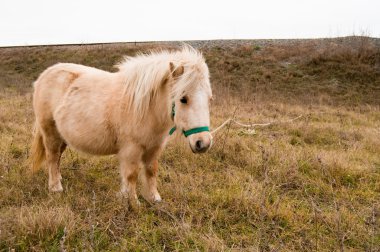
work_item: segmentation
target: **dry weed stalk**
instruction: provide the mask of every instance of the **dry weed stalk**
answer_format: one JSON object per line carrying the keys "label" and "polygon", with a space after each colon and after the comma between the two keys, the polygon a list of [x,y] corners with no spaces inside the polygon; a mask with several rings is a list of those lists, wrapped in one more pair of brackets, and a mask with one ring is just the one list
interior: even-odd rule
{"label": "dry weed stalk", "polygon": [[65,247],[65,243],[67,234],[67,229],[68,228],[64,227],[63,234],[60,240],[60,252],[65,252],[67,251]]}
{"label": "dry weed stalk", "polygon": [[213,135],[217,133],[218,131],[224,127],[229,123],[229,129],[233,122],[234,123],[244,128],[252,128],[258,126],[263,127],[272,125],[276,124],[293,122],[294,121],[299,119],[303,117],[303,115],[300,115],[292,119],[283,121],[277,121],[266,123],[247,124],[242,123],[236,120],[235,121],[235,116],[232,117],[223,122],[222,124],[215,129],[211,131],[212,136]]}

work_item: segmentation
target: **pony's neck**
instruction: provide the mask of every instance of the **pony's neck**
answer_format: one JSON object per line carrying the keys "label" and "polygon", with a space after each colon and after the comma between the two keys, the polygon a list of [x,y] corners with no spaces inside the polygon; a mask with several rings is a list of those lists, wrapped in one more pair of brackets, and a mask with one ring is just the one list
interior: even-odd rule
{"label": "pony's neck", "polygon": [[[169,81],[163,84],[163,80],[167,78],[168,70],[168,64],[160,62],[160,64],[146,64],[145,68],[145,72],[141,72],[141,69],[121,69],[117,74],[122,77],[121,107],[124,108],[121,112],[127,114],[133,115],[133,119],[137,124],[144,123],[148,123],[152,129],[157,134],[165,131],[169,132],[169,130],[174,124],[171,118],[171,107],[172,102],[170,96],[170,88]],[[132,75],[128,73],[132,71]]]}
{"label": "pony's neck", "polygon": [[171,112],[172,102],[170,98],[169,91],[167,90],[163,90],[155,97],[155,101],[151,104],[153,105],[154,116],[157,126],[157,128],[161,128],[163,131],[167,131],[172,127],[173,127],[174,123],[171,117]]}

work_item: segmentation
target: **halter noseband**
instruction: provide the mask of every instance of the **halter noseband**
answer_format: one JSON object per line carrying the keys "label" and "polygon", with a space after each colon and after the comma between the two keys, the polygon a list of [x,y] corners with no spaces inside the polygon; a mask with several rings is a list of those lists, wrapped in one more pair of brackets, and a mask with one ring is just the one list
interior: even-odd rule
{"label": "halter noseband", "polygon": [[[183,134],[187,137],[190,135],[206,131],[209,131],[209,127],[207,126],[201,126],[203,127],[198,127],[187,130],[183,130]],[[175,103],[173,102],[172,106],[171,117],[174,122],[175,110]],[[176,126],[175,126],[171,128],[169,132],[169,135],[172,135],[175,131],[176,130]]]}

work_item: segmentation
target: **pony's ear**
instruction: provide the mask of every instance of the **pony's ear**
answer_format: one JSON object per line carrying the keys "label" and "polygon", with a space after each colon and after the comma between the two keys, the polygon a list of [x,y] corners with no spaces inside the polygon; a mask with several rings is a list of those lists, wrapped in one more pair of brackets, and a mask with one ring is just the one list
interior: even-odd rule
{"label": "pony's ear", "polygon": [[184,72],[184,66],[175,66],[171,61],[170,64],[170,70],[172,77],[177,78],[183,74]]}

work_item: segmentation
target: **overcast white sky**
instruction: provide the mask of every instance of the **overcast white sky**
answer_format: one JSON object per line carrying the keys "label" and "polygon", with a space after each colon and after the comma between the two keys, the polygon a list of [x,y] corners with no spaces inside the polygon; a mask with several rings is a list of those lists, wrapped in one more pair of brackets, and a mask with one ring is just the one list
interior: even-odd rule
{"label": "overcast white sky", "polygon": [[83,43],[137,41],[174,40],[233,39],[284,38],[307,38],[330,37],[365,34],[375,37],[380,37],[380,0],[261,0],[257,1],[239,0],[221,0],[217,1],[195,0],[182,1],[178,0],[134,0],[109,0],[105,1],[87,0],[0,0],[0,46],[19,45]]}

